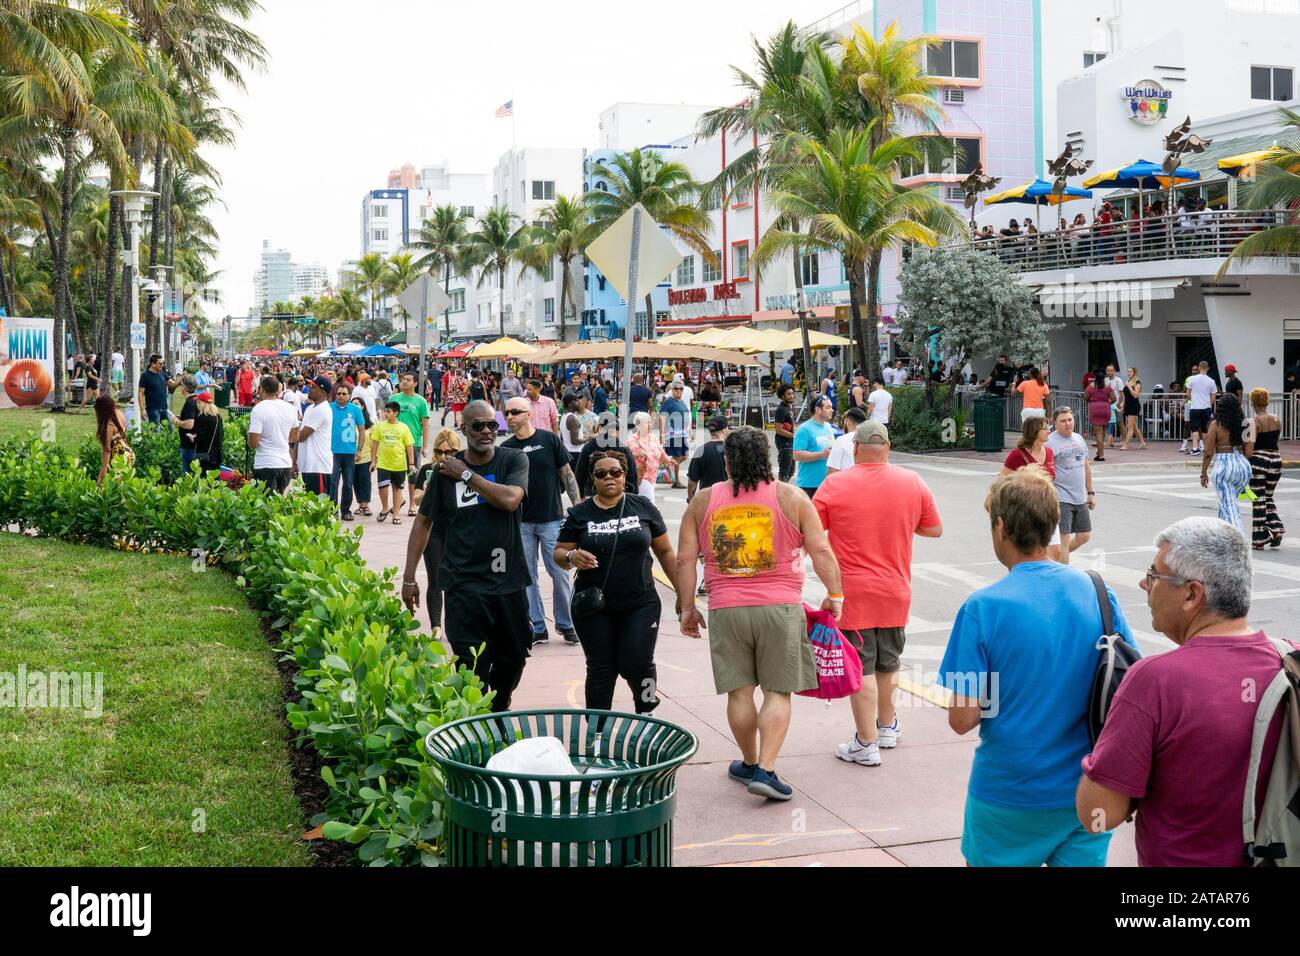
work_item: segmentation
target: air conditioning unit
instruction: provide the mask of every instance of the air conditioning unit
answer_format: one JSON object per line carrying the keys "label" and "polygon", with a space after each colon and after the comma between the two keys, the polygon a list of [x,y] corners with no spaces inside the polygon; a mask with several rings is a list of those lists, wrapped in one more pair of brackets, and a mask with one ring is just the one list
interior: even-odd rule
{"label": "air conditioning unit", "polygon": [[962,88],[944,88],[943,102],[948,105],[963,105],[965,102],[965,90]]}
{"label": "air conditioning unit", "polygon": [[949,201],[964,201],[965,193],[961,186],[949,185],[945,189],[945,198]]}

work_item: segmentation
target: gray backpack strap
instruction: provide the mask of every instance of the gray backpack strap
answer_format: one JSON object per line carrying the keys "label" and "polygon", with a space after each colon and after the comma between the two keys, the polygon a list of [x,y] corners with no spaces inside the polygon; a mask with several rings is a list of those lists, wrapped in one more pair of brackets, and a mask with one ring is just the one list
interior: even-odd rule
{"label": "gray backpack strap", "polygon": [[[1246,776],[1242,814],[1245,855],[1253,864],[1255,860],[1256,814],[1255,807],[1261,761],[1267,734],[1280,702],[1290,689],[1290,681],[1285,667],[1281,667],[1278,673],[1269,684],[1258,702],[1253,725],[1250,758]],[[1275,639],[1270,639],[1280,656],[1284,657],[1294,650],[1287,642]]]}
{"label": "gray backpack strap", "polygon": [[1098,572],[1090,570],[1086,572],[1092,581],[1097,594],[1099,607],[1102,617],[1103,635],[1111,635],[1115,633],[1111,604],[1104,580]]}

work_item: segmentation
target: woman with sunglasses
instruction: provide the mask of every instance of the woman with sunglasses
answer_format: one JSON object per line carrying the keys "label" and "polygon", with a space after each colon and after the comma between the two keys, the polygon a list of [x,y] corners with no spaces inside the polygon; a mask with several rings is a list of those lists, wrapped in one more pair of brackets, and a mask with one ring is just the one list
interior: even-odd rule
{"label": "woman with sunglasses", "polygon": [[[650,713],[659,703],[654,653],[662,605],[652,575],[652,552],[676,591],[676,559],[665,521],[653,502],[625,491],[626,457],[619,452],[600,450],[593,453],[590,466],[596,495],[571,508],[559,533],[553,557],[560,566],[577,570],[572,608],[574,624],[587,661],[586,708],[611,710],[616,682],[621,676],[631,689],[636,713]],[[680,615],[681,597],[678,593],[675,608]]]}
{"label": "woman with sunglasses", "polygon": [[[445,546],[446,522],[445,517],[440,516],[432,522],[430,534],[423,553],[423,561],[427,576],[426,603],[432,627],[441,628],[443,603],[442,589],[439,585],[438,572]],[[428,489],[433,472],[446,457],[455,455],[462,447],[460,436],[454,429],[445,427],[437,432],[433,440],[433,460],[420,468],[411,483],[411,500],[413,505],[419,505]]]}

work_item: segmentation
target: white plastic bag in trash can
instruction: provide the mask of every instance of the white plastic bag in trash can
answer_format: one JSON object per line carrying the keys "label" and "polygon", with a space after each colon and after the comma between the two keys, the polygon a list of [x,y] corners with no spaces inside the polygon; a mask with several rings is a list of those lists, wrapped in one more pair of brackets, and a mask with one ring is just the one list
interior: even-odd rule
{"label": "white plastic bag in trash can", "polygon": [[[494,771],[543,776],[571,775],[580,773],[570,759],[564,744],[555,737],[531,737],[519,741],[492,755],[485,768]],[[530,783],[534,798],[533,805],[541,808],[546,800],[551,801],[550,814],[558,813],[560,798],[567,796],[568,784],[549,782],[544,784]],[[516,790],[516,804],[521,809],[525,806],[523,790],[519,781],[508,781]]]}

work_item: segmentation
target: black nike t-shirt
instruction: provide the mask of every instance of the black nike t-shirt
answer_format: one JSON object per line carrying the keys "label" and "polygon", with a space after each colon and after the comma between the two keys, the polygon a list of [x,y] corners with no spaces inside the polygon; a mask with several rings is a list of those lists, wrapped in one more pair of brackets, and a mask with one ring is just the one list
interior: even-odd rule
{"label": "black nike t-shirt", "polygon": [[538,429],[528,439],[523,440],[513,436],[502,442],[500,447],[518,450],[528,457],[528,477],[527,498],[522,510],[522,521],[530,523],[558,522],[564,515],[561,497],[560,469],[571,464],[569,453],[558,435],[548,430]]}
{"label": "black nike t-shirt", "polygon": [[[521,533],[521,521],[526,502],[511,513],[490,505],[463,480],[456,481],[438,471],[432,476],[432,485],[421,502],[420,513],[445,531],[445,548],[439,571],[439,586],[445,590],[460,588],[478,594],[506,594],[526,588],[531,582],[525,559]],[[529,463],[526,454],[513,449],[497,448],[491,461],[483,465],[468,464],[463,451],[455,456],[475,472],[496,483],[516,485],[527,493]]]}
{"label": "black nike t-shirt", "polygon": [[1001,397],[1005,395],[1011,384],[1015,372],[1011,367],[998,363],[993,369],[990,376],[987,392],[992,395]]}
{"label": "black nike t-shirt", "polygon": [[688,471],[688,479],[697,483],[700,489],[708,488],[726,478],[724,446],[722,441],[710,441],[698,447],[690,460]]}
{"label": "black nike t-shirt", "polygon": [[619,610],[637,607],[658,599],[653,578],[651,540],[667,532],[667,526],[660,512],[649,500],[638,495],[625,494],[624,501],[610,509],[602,509],[592,497],[570,509],[558,537],[559,542],[576,542],[578,547],[596,556],[598,568],[578,571],[574,590],[603,586],[606,609]]}

